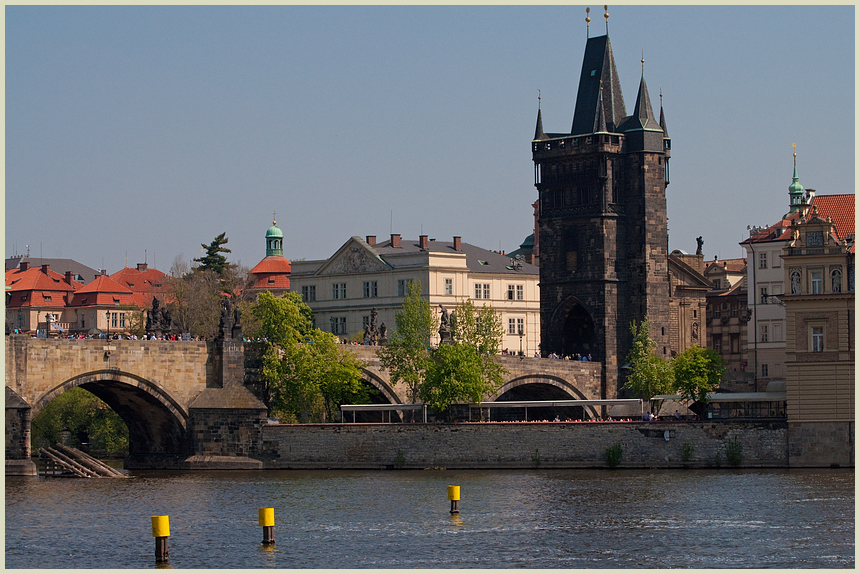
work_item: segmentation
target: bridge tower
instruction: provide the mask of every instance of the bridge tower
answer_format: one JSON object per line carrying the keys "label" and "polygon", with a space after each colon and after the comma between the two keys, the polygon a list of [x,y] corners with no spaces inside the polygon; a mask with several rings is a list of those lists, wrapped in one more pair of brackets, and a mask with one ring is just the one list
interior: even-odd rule
{"label": "bridge tower", "polygon": [[644,76],[644,57],[638,92],[632,114],[628,117],[608,34],[587,39],[570,133],[544,133],[540,108],[532,146],[535,180],[538,196],[538,231],[540,239],[541,333],[542,353],[584,353],[603,363],[601,395],[605,398],[615,398],[623,381],[621,368],[632,341],[628,325],[647,317],[653,322],[651,336],[658,344],[658,353],[666,353],[669,345],[668,240],[666,198],[671,141],[668,136],[661,104],[659,121],[654,114]]}

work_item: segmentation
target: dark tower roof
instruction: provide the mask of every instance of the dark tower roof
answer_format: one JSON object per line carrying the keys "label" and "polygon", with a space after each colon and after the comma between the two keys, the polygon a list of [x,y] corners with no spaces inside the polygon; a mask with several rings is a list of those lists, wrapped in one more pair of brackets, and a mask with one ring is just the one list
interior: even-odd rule
{"label": "dark tower roof", "polygon": [[575,135],[592,133],[597,123],[597,106],[602,94],[602,103],[601,107],[608,132],[616,132],[626,113],[620,83],[608,35],[587,39],[578,90],[571,133]]}
{"label": "dark tower roof", "polygon": [[603,90],[601,85],[597,103],[595,123],[593,133],[608,133],[607,126],[603,109]]}
{"label": "dark tower roof", "polygon": [[540,108],[539,108],[537,117],[536,128],[534,137],[534,141],[541,140],[549,139],[543,130],[541,114]]}
{"label": "dark tower roof", "polygon": [[636,103],[632,114],[624,126],[624,131],[630,131],[644,129],[655,129],[659,127],[655,119],[643,73],[640,82]]}
{"label": "dark tower roof", "polygon": [[668,132],[665,120],[663,107],[662,104],[662,98],[661,96],[660,113],[660,118],[659,123],[662,130],[664,134],[664,137],[668,137]]}

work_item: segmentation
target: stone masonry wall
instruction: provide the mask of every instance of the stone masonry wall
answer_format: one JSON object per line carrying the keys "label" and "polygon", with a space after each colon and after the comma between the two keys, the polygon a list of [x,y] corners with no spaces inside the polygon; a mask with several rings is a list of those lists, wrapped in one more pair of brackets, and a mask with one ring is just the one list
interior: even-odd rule
{"label": "stone masonry wall", "polygon": [[[728,466],[726,445],[736,439],[741,446],[743,467],[788,467],[787,424],[778,422],[746,423],[714,422],[631,423],[491,423],[446,425],[420,424],[395,425],[379,424],[271,425],[263,426],[263,450],[258,457],[268,469],[369,469],[392,468],[575,468],[606,467],[606,448],[617,443],[623,448],[619,467],[634,468],[701,467]],[[685,444],[690,446],[685,460]]]}

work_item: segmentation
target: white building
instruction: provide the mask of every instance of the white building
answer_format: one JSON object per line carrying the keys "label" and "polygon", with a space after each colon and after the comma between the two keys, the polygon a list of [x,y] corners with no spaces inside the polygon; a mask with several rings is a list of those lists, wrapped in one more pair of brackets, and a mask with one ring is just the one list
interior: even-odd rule
{"label": "white building", "polygon": [[[377,327],[384,323],[389,334],[395,329],[395,312],[401,308],[410,281],[420,281],[423,297],[427,298],[437,315],[441,314],[440,305],[451,311],[459,304],[470,298],[477,307],[486,304],[500,312],[505,332],[501,348],[531,356],[539,349],[540,337],[538,267],[496,252],[485,250],[462,242],[458,235],[451,242],[437,241],[422,234],[417,241],[402,240],[399,234],[392,234],[388,241],[377,243],[375,236],[367,236],[366,240],[353,236],[328,260],[292,261],[291,291],[301,293],[304,301],[314,310],[316,326],[334,333],[343,338],[351,338],[364,331],[371,320],[371,310],[377,309]],[[431,343],[437,345],[439,338],[436,333]]]}

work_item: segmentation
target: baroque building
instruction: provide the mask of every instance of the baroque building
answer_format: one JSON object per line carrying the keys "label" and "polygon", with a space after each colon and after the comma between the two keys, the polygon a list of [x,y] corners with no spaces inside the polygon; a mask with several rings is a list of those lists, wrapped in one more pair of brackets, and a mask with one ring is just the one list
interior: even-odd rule
{"label": "baroque building", "polygon": [[[830,196],[842,204],[843,228],[840,233],[832,217],[822,217],[814,202],[807,217],[792,222],[789,239],[783,247],[783,271],[787,290],[781,298],[785,305],[786,325],[786,385],[788,418],[791,440],[789,452],[792,466],[853,465],[853,446],[855,407],[855,382],[854,237],[853,229],[854,195]],[[816,449],[809,448],[808,444],[817,444]],[[847,227],[848,216],[852,226]]]}
{"label": "baroque building", "polygon": [[538,193],[538,227],[535,238],[540,237],[541,353],[589,353],[604,364],[600,391],[605,398],[615,398],[623,382],[622,366],[631,344],[630,323],[648,318],[652,323],[651,337],[657,342],[659,355],[670,358],[670,292],[666,192],[671,143],[661,105],[659,120],[653,110],[643,71],[632,112],[628,116],[608,35],[587,38],[571,129],[564,133],[545,133],[540,110],[532,143],[535,187]]}
{"label": "baroque building", "polygon": [[724,360],[727,371],[725,380],[721,387],[727,390],[738,392],[753,392],[752,375],[747,369],[747,324],[749,317],[747,302],[746,271],[746,260],[742,258],[719,260],[715,257],[705,270],[704,275],[712,287],[707,293],[706,325],[708,341],[708,347],[719,353]]}

